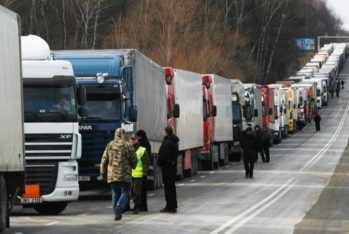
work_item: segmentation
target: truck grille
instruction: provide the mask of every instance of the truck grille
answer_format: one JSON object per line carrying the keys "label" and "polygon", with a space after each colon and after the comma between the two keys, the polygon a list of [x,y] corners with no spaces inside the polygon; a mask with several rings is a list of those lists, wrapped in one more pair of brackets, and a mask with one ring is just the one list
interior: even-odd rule
{"label": "truck grille", "polygon": [[37,159],[35,160],[47,159],[47,157],[51,157],[53,159],[68,159],[72,156],[72,152],[73,134],[25,134],[25,151],[27,159]]}
{"label": "truck grille", "polygon": [[99,173],[99,166],[95,164],[99,164],[107,144],[114,139],[115,131],[101,131],[95,130],[97,131],[80,131],[82,138],[82,157],[78,160],[79,172],[80,175],[84,174]]}
{"label": "truck grille", "polygon": [[49,194],[53,192],[56,184],[58,169],[58,162],[53,160],[52,161],[48,160],[43,161],[31,160],[26,160],[26,184],[39,184],[40,188],[40,195],[45,195]]}
{"label": "truck grille", "polygon": [[25,145],[26,167],[26,184],[40,184],[40,195],[45,195],[49,194],[53,192],[56,185],[57,176],[58,170],[58,162],[62,161],[66,161],[70,159],[72,152],[73,134],[25,134]]}

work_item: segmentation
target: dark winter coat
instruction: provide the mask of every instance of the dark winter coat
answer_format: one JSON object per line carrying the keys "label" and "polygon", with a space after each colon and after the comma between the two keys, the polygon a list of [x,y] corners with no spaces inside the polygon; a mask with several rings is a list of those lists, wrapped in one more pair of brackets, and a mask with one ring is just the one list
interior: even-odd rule
{"label": "dark winter coat", "polygon": [[165,136],[159,150],[157,165],[161,167],[170,166],[177,166],[178,149],[178,145],[179,139],[176,135],[172,134],[172,135]]}
{"label": "dark winter coat", "polygon": [[315,115],[314,120],[317,124],[319,124],[321,120],[321,117],[319,115]]}
{"label": "dark winter coat", "polygon": [[140,145],[141,146],[145,148],[146,148],[147,152],[150,158],[151,156],[151,146],[149,142],[146,134],[145,132],[146,131],[140,130],[136,132],[136,135],[142,138],[138,140],[138,141]]}
{"label": "dark winter coat", "polygon": [[253,133],[251,132],[252,133],[247,133],[241,138],[240,145],[243,150],[243,153],[244,159],[254,159],[258,148],[258,144],[257,139]]}
{"label": "dark winter coat", "polygon": [[269,130],[265,130],[267,131],[263,132],[262,139],[261,138],[261,143],[263,147],[270,147],[271,145],[271,137],[272,137],[270,132]]}
{"label": "dark winter coat", "polygon": [[255,129],[254,134],[257,140],[258,146],[259,147],[261,147],[261,141],[263,133],[261,129],[260,128],[257,132],[256,128],[260,126],[256,125]]}

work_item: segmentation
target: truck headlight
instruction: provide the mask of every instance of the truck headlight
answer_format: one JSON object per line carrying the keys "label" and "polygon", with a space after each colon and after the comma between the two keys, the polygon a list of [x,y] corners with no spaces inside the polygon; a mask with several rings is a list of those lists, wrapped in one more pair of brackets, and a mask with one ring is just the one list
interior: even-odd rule
{"label": "truck headlight", "polygon": [[100,85],[101,84],[105,81],[105,77],[103,76],[97,76],[97,81]]}
{"label": "truck headlight", "polygon": [[63,177],[63,181],[67,182],[72,181],[78,181],[78,175],[74,174],[68,174]]}

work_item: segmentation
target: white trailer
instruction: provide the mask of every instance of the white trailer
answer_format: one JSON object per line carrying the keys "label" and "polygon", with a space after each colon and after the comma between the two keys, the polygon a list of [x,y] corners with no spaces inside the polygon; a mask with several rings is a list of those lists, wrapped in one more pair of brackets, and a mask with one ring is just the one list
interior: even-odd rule
{"label": "white trailer", "polygon": [[198,165],[199,153],[198,148],[202,147],[204,142],[203,135],[203,112],[202,89],[202,74],[191,72],[178,69],[174,69],[174,75],[173,79],[175,104],[179,105],[180,111],[180,116],[175,119],[175,124],[173,125],[174,133],[180,138],[179,147],[180,154],[178,158],[177,173],[180,177],[183,177],[184,171],[186,175],[191,176],[196,174],[198,170]]}
{"label": "white trailer", "polygon": [[213,139],[214,144],[218,149],[218,157],[219,161],[228,162],[229,156],[229,146],[233,141],[233,126],[232,122],[233,118],[232,113],[232,107],[231,98],[232,84],[230,80],[220,76],[216,75],[211,75],[212,78],[213,90],[212,94],[213,98],[213,104],[216,105],[217,110],[217,114],[214,119],[214,123],[213,132],[214,132]]}
{"label": "white trailer", "polygon": [[[133,86],[134,84],[133,101],[134,105],[138,107],[138,117],[137,122],[122,126],[130,133],[135,133],[139,130],[144,130],[146,133],[152,148],[152,153],[150,171],[148,177],[149,187],[152,189],[156,189],[162,187],[162,177],[161,168],[156,164],[159,149],[163,140],[162,132],[168,124],[168,110],[166,93],[164,68],[160,66],[135,49],[125,49],[123,50],[106,50],[111,53],[115,54],[120,53],[124,54],[125,61],[125,65],[131,65],[133,68]],[[180,144],[182,144],[183,139],[180,139]],[[105,52],[105,50],[101,50],[101,52]]]}
{"label": "white trailer", "polygon": [[2,137],[0,147],[0,232],[4,232],[6,228],[10,228],[10,221],[9,216],[15,201],[17,194],[21,194],[24,192],[25,178],[25,165],[24,142],[23,106],[21,52],[20,43],[20,17],[12,11],[0,6],[0,97],[0,107],[2,111],[0,117],[0,125]]}
{"label": "white trailer", "polygon": [[278,128],[279,129],[278,134],[274,134],[274,142],[279,143],[281,142],[281,139],[286,138],[288,134],[288,119],[287,115],[288,105],[288,95],[286,91],[282,90],[282,84],[271,84],[273,85],[268,85],[270,88],[274,90],[274,97],[276,117],[275,116],[276,121],[275,122],[276,128]]}

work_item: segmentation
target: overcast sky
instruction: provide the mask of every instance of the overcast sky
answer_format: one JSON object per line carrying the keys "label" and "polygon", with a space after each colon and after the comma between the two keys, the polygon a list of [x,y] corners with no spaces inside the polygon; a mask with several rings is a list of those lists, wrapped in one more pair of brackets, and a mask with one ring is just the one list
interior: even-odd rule
{"label": "overcast sky", "polygon": [[327,4],[329,8],[334,10],[335,14],[342,20],[343,24],[343,28],[348,31],[349,31],[349,0],[327,0]]}

